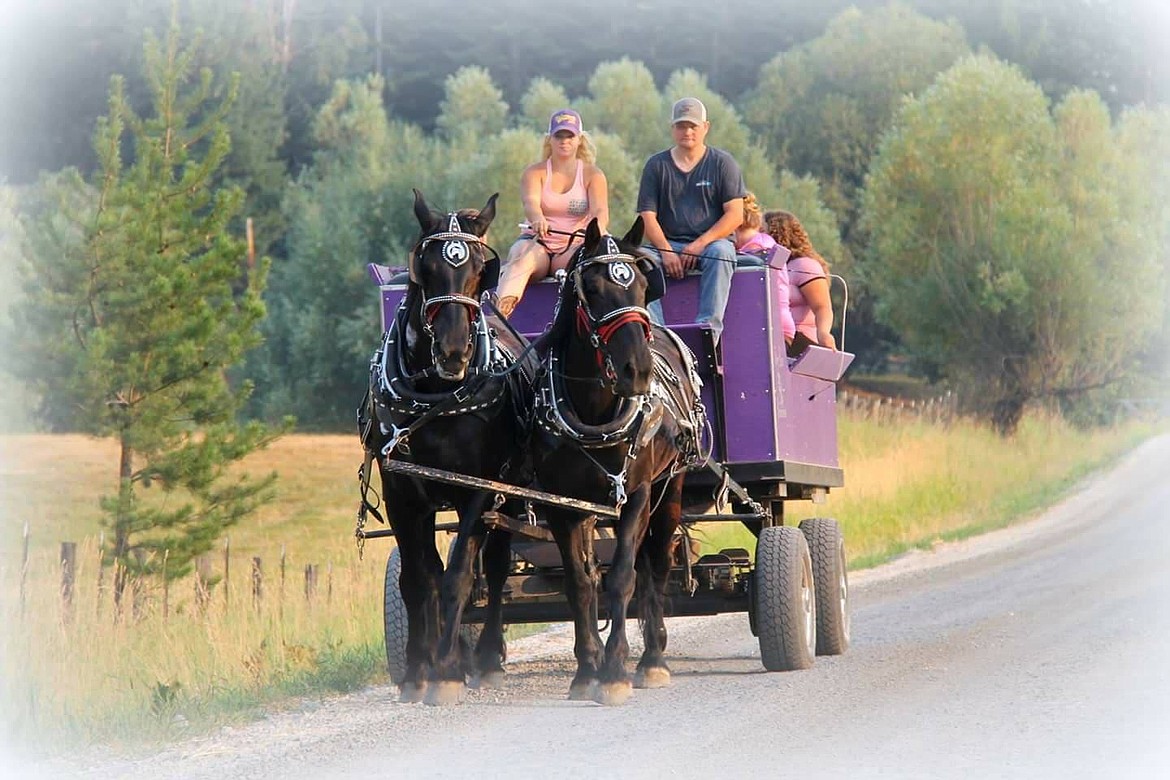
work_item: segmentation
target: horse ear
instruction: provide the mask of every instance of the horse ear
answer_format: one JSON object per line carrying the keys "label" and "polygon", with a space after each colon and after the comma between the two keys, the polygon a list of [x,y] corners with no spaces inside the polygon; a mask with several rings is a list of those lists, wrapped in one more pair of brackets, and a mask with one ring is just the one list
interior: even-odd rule
{"label": "horse ear", "polygon": [[499,193],[491,195],[484,206],[473,220],[473,230],[474,234],[480,237],[484,236],[496,215],[496,203]]}
{"label": "horse ear", "polygon": [[586,229],[583,246],[585,252],[588,256],[593,254],[601,239],[601,234],[597,218],[593,217],[590,221]]}
{"label": "horse ear", "polygon": [[426,202],[422,193],[418,189],[413,189],[414,197],[414,212],[417,220],[424,234],[432,231],[435,225],[438,220],[438,216],[432,211]]}
{"label": "horse ear", "polygon": [[644,224],[643,217],[639,214],[622,241],[636,248],[641,245],[644,235]]}

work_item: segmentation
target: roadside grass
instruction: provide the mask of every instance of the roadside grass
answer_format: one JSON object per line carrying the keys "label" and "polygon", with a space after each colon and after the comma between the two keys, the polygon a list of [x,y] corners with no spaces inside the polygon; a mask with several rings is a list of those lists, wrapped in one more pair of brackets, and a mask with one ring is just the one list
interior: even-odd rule
{"label": "roadside grass", "polygon": [[[371,539],[359,561],[352,538],[359,450],[354,436],[288,436],[243,464],[250,472],[278,471],[277,500],[230,533],[230,577],[212,586],[205,608],[197,602],[194,578],[179,579],[164,592],[156,582],[127,597],[116,620],[106,571],[99,580],[97,498],[111,491],[118,455],[113,443],[74,436],[0,436],[0,497],[6,510],[0,528],[0,617],[6,628],[0,639],[0,726],[11,740],[51,753],[78,746],[176,738],[240,720],[299,697],[329,695],[386,679],[381,619],[384,564],[391,544]],[[1135,422],[1110,430],[1083,432],[1053,418],[1029,416],[1016,438],[1006,442],[981,426],[959,420],[947,426],[910,419],[878,421],[843,412],[839,437],[847,487],[833,492],[824,505],[792,504],[787,511],[790,523],[809,516],[836,516],[844,527],[852,568],[872,565],[909,550],[1003,526],[1059,498],[1082,476],[1112,461],[1155,431],[1154,424]],[[704,524],[695,533],[705,551],[754,546],[754,539],[742,526]],[[72,605],[66,609],[61,596],[60,542],[78,542]],[[21,594],[21,534],[25,521],[31,529],[23,610]],[[261,598],[252,596],[252,558],[261,558]],[[213,550],[214,575],[223,577],[224,549]],[[305,568],[316,565],[316,588],[307,596]],[[541,626],[515,626],[508,633],[513,639]],[[159,492],[148,500],[174,500]]]}
{"label": "roadside grass", "polygon": [[[960,539],[1005,526],[1055,502],[1085,476],[1118,458],[1158,430],[1153,422],[1133,421],[1111,429],[1084,431],[1053,417],[1035,413],[1025,419],[1016,437],[1005,441],[986,427],[964,419],[945,425],[927,422],[909,415],[895,421],[874,419],[844,412],[839,419],[840,462],[845,474],[845,488],[832,490],[823,505],[797,501],[786,507],[786,523],[794,524],[807,517],[836,517],[843,527],[851,569],[871,567],[913,549],[927,549],[940,542]],[[745,547],[754,554],[755,538],[739,524],[701,524],[697,534],[705,553],[728,547]]]}

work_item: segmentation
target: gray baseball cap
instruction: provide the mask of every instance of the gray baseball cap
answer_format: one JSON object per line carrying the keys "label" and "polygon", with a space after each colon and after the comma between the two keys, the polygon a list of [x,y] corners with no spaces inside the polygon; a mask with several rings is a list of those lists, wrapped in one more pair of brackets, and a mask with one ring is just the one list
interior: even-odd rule
{"label": "gray baseball cap", "polygon": [[672,125],[681,122],[689,122],[697,125],[707,121],[707,111],[703,103],[695,97],[685,97],[673,103],[672,114]]}

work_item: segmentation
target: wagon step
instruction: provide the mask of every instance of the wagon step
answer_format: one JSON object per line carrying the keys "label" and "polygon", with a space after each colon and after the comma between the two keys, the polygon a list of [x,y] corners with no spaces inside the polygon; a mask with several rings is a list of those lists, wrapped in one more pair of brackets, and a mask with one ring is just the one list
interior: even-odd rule
{"label": "wagon step", "polygon": [[[707,519],[720,520],[763,521],[766,526],[772,522],[772,515],[770,510],[753,499],[746,488],[739,484],[730,474],[726,468],[712,457],[708,456],[706,462],[697,468],[709,470],[716,478],[718,482],[714,497],[718,503],[723,503],[723,499],[730,493],[753,511],[747,514],[724,514],[707,516]],[[694,519],[701,520],[702,517]]]}

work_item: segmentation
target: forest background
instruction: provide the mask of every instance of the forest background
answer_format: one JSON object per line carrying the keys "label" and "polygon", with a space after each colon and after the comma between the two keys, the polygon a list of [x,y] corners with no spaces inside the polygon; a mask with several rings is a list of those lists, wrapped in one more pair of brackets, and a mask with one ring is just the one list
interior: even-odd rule
{"label": "forest background", "polygon": [[[1169,66],[1159,49],[1168,26],[1165,7],[1137,0],[913,0],[909,2],[756,0],[714,7],[664,0],[595,3],[563,10],[525,0],[471,3],[460,0],[203,0],[178,5],[184,33],[201,32],[201,61],[220,77],[240,73],[239,97],[228,119],[232,146],[220,183],[243,187],[262,253],[272,257],[263,342],[240,371],[257,385],[245,414],[270,421],[292,413],[303,430],[348,431],[379,326],[375,291],[364,275],[366,262],[401,263],[416,231],[409,207],[412,186],[446,209],[479,204],[495,190],[504,194],[492,243],[504,250],[520,214],[517,184],[520,169],[536,157],[550,110],[569,103],[582,110],[610,182],[615,227],[631,216],[642,160],[669,143],[667,114],[671,100],[688,93],[706,100],[714,123],[710,142],[735,153],[761,203],[800,214],[820,251],[851,281],[850,346],[864,370],[904,369],[964,389],[973,408],[989,397],[1013,409],[982,408],[1009,428],[1024,404],[1039,401],[1085,421],[1109,420],[1119,400],[1148,394],[1165,373],[1167,248]],[[125,74],[129,105],[149,103],[141,46],[144,29],[165,30],[173,5],[167,0],[52,1],[11,7],[1,33],[0,250],[5,276],[23,261],[26,206],[66,168],[96,169],[91,139],[114,73]],[[35,424],[26,412],[39,401],[5,378],[0,427],[72,429],[68,413],[46,407]],[[18,296],[17,285],[4,285],[4,308]],[[1106,301],[1099,311],[1084,311],[1084,300]],[[910,175],[925,165],[929,180]]]}

